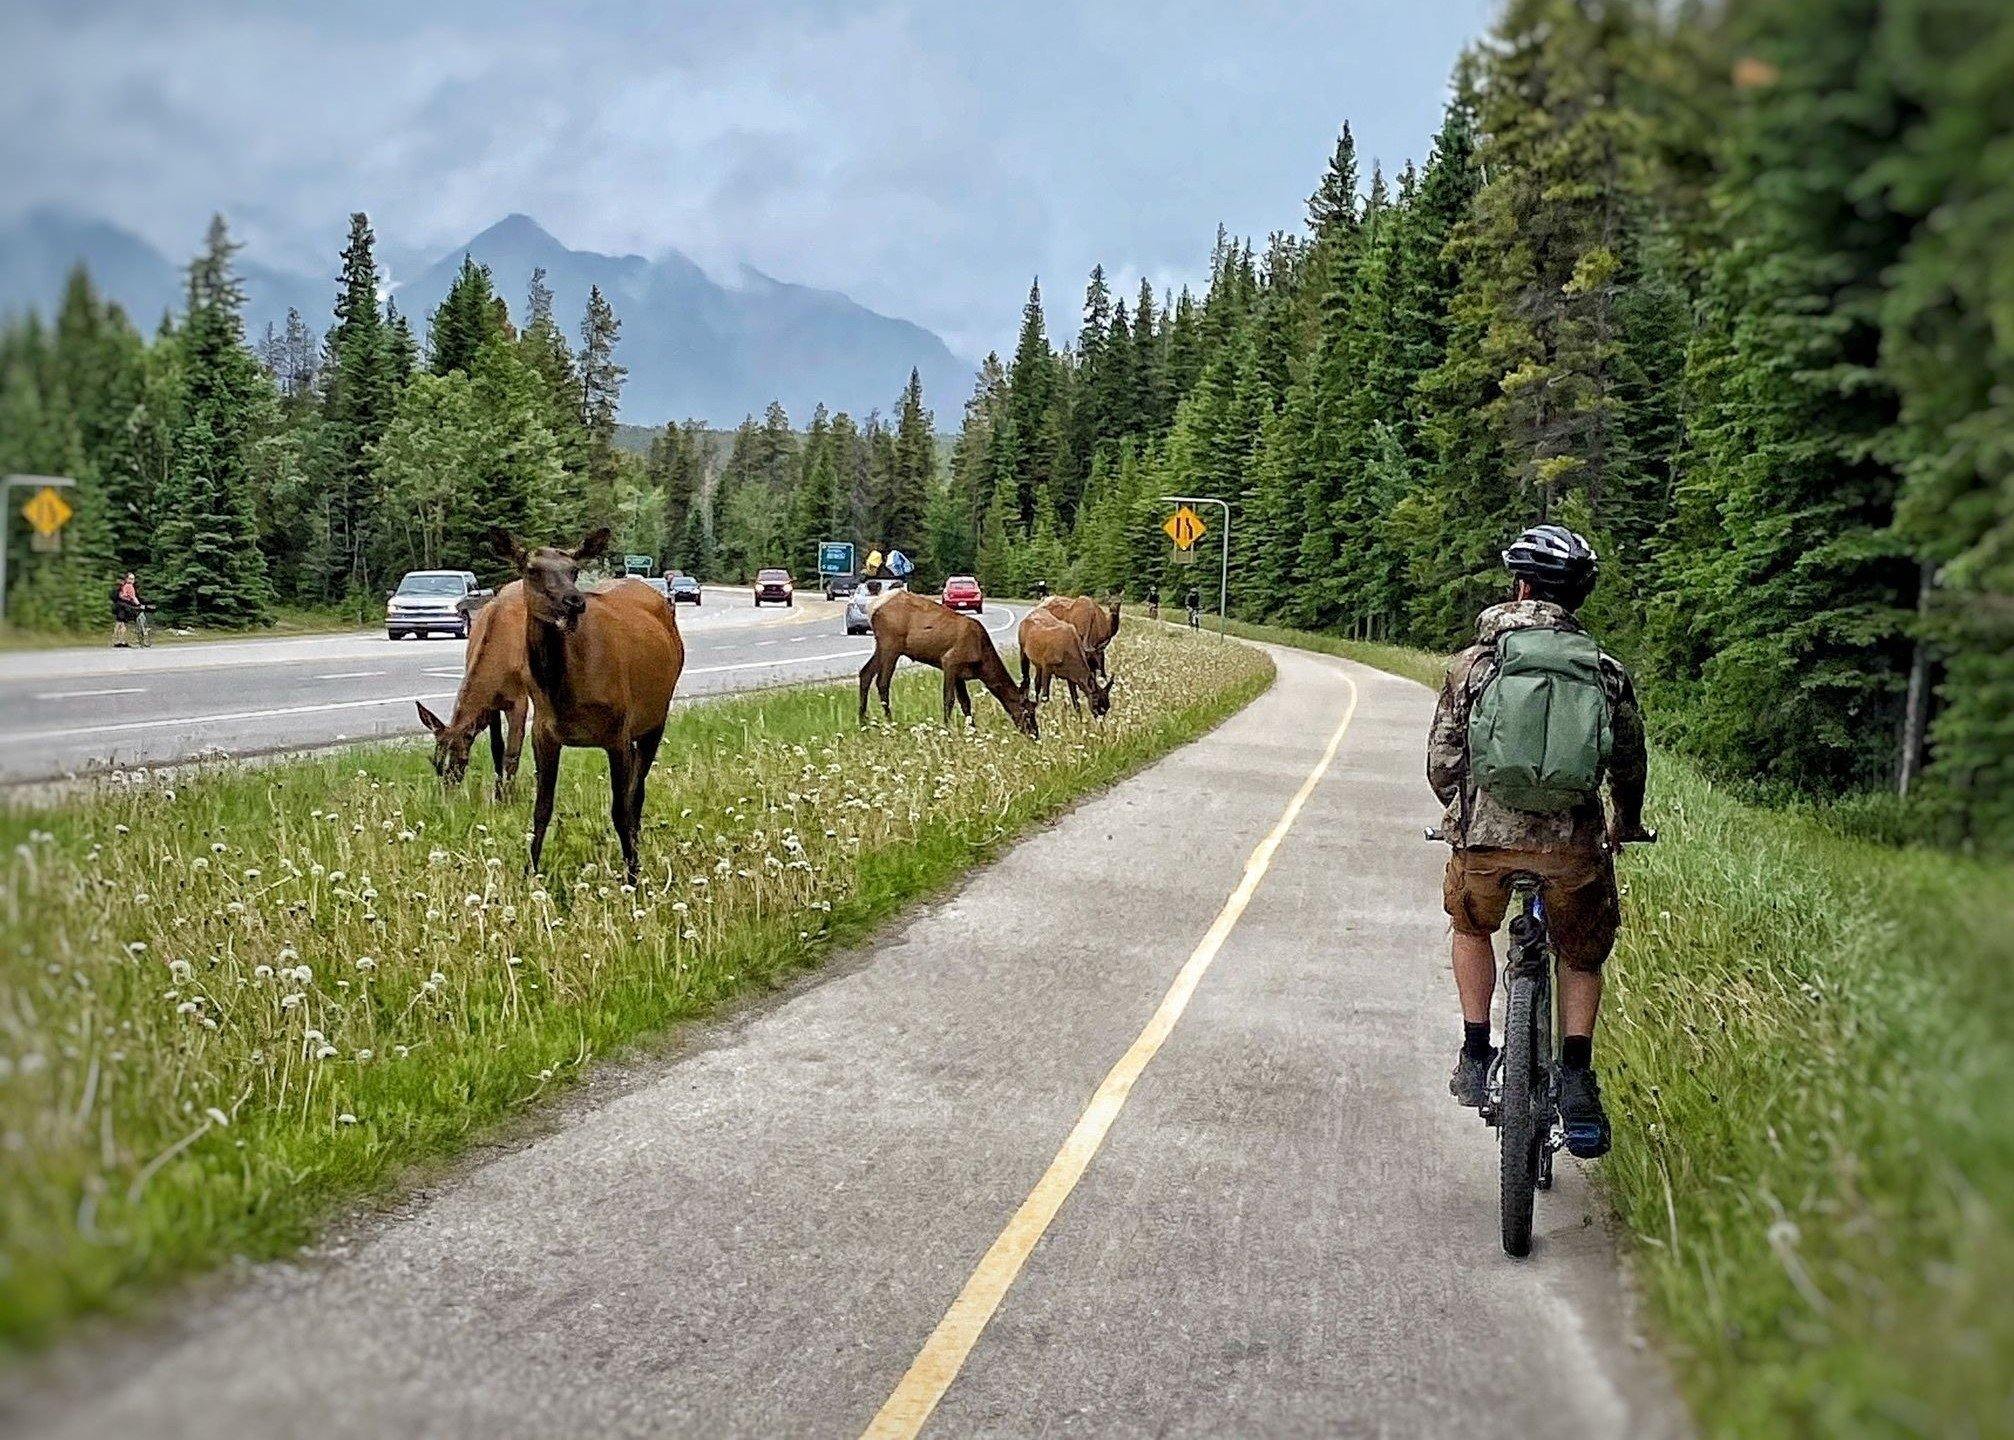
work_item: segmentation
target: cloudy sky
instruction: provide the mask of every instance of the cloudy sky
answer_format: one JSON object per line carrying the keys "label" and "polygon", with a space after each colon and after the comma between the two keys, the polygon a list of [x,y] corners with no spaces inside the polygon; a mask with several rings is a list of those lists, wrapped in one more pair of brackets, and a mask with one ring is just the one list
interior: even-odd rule
{"label": "cloudy sky", "polygon": [[1488,22],[1489,0],[1228,4],[906,3],[575,4],[569,16],[509,0],[350,0],[342,6],[103,0],[7,0],[0,21],[10,81],[0,94],[0,216],[47,204],[125,224],[177,258],[191,251],[209,211],[221,207],[262,260],[331,272],[347,212],[367,208],[392,256],[432,257],[510,211],[526,211],[573,247],[655,255],[676,247],[720,273],[742,261],[784,278],[843,290],[877,309],[922,321],[968,355],[1008,345],[1030,275],[1072,315],[1089,265],[1178,284],[1202,268],[1216,221],[1253,234],[1297,222],[1341,121],[1351,120],[1364,154],[1393,166],[1425,153],[1458,49]]}

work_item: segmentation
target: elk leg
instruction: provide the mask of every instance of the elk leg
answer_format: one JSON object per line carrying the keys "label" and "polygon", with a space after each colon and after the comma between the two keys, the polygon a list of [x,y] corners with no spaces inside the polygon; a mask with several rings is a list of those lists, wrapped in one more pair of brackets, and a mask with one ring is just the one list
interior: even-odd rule
{"label": "elk leg", "polygon": [[524,742],[529,706],[525,700],[520,699],[510,709],[508,715],[508,732],[505,751],[505,762],[501,783],[501,798],[506,798],[513,792]]}
{"label": "elk leg", "polygon": [[645,800],[647,775],[653,766],[664,729],[660,726],[639,738],[635,743],[634,752],[635,756],[630,807],[632,832],[640,842],[641,821]]}
{"label": "elk leg", "polygon": [[963,717],[968,724],[972,722],[973,712],[967,679],[961,676],[955,682],[954,686],[956,698],[962,712]]}
{"label": "elk leg", "polygon": [[892,677],[899,657],[891,652],[877,672],[877,681],[879,696],[884,712],[884,717],[892,720],[891,693]]}
{"label": "elk leg", "polygon": [[503,716],[501,711],[492,710],[487,721],[494,773],[493,796],[500,803],[505,797],[505,751],[503,735]]}
{"label": "elk leg", "polygon": [[859,673],[859,693],[858,722],[864,725],[867,719],[868,702],[870,689],[874,684],[878,668],[879,654],[878,650],[863,665]]}
{"label": "elk leg", "polygon": [[942,697],[942,720],[944,725],[949,726],[956,697],[956,682],[948,668],[943,674]]}
{"label": "elk leg", "polygon": [[638,868],[636,845],[631,826],[632,777],[635,767],[631,744],[624,743],[607,748],[611,794],[611,820],[623,853],[627,880],[633,885],[637,880]]}
{"label": "elk leg", "polygon": [[535,872],[540,864],[547,828],[553,814],[556,783],[562,749],[557,740],[535,734],[533,740],[536,787],[529,866]]}
{"label": "elk leg", "polygon": [[1081,713],[1082,708],[1080,688],[1075,680],[1066,678],[1066,683],[1074,711]]}
{"label": "elk leg", "polygon": [[1030,682],[1031,668],[1029,658],[1024,648],[1020,655],[1020,685],[1024,695],[1030,694]]}

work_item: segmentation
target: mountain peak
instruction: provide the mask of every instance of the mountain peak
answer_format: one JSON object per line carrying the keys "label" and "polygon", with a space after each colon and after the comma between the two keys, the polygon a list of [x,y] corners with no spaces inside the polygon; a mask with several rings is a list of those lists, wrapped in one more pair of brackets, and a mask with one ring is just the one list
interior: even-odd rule
{"label": "mountain peak", "polygon": [[565,249],[562,244],[531,217],[520,212],[512,212],[479,233],[464,248],[488,245]]}

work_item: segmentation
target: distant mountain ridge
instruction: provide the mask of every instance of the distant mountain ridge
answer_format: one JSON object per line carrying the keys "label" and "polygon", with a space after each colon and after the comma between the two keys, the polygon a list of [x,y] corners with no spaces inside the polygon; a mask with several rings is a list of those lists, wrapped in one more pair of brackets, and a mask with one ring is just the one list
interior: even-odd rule
{"label": "distant mountain ridge", "polygon": [[[779,400],[796,422],[806,420],[817,402],[855,413],[892,408],[911,367],[920,370],[926,395],[941,416],[960,404],[975,369],[925,327],[870,310],[844,294],[778,280],[744,265],[738,283],[722,284],[674,249],[655,260],[571,249],[523,214],[512,214],[443,254],[410,278],[393,275],[391,297],[420,331],[467,254],[488,268],[519,321],[532,270],[544,267],[560,321],[572,335],[592,284],[601,286],[623,324],[617,359],[630,370],[622,401],[623,420],[641,425],[694,417],[725,428]],[[83,259],[97,283],[147,331],[182,302],[183,268],[131,233],[101,221],[39,210],[0,230],[0,314],[32,309],[51,314],[71,265]],[[254,340],[292,306],[319,332],[330,326],[336,286],[334,257],[327,278],[268,268],[243,252],[238,267],[247,292],[247,332]]]}

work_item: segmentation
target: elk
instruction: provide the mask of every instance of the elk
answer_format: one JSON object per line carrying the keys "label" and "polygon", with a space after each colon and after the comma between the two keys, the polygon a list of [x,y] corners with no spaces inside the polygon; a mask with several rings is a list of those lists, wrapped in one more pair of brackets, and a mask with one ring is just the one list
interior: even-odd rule
{"label": "elk", "polygon": [[885,714],[891,716],[890,688],[897,661],[907,658],[939,668],[943,674],[943,719],[948,725],[954,701],[969,722],[973,714],[967,686],[975,678],[999,701],[1018,730],[1033,738],[1039,735],[1034,704],[1014,682],[984,626],[977,619],[951,611],[937,602],[904,590],[883,600],[874,610],[871,619],[876,648],[859,673],[859,719],[866,721],[870,687],[877,686]]}
{"label": "elk", "polygon": [[1092,716],[1100,719],[1109,712],[1113,680],[1096,675],[1089,664],[1083,642],[1076,628],[1054,612],[1037,608],[1024,617],[1018,631],[1024,691],[1028,690],[1031,665],[1035,689],[1028,692],[1043,703],[1048,699],[1053,679],[1060,677],[1066,682],[1074,708],[1082,710],[1082,693],[1089,691]]}
{"label": "elk", "polygon": [[491,543],[523,579],[525,652],[534,708],[531,729],[537,783],[529,861],[536,871],[552,814],[562,748],[599,748],[608,756],[612,818],[631,885],[639,873],[637,852],[647,775],[655,760],[673,694],[685,660],[675,613],[653,588],[628,578],[588,593],[578,586],[580,566],[607,550],[610,530],[597,529],[571,549],[544,547],[529,550],[507,531],[491,529]]}
{"label": "elk", "polygon": [[525,606],[522,583],[514,580],[472,615],[463,678],[456,699],[452,720],[444,723],[425,704],[416,702],[419,719],[435,738],[434,768],[448,788],[458,787],[466,774],[473,738],[487,727],[495,772],[494,797],[501,803],[511,794],[519,765],[530,706],[525,641]]}
{"label": "elk", "polygon": [[[1118,632],[1121,616],[1121,602],[1115,599],[1107,609],[1088,596],[1052,596],[1042,602],[1036,609],[1062,617],[1076,629],[1082,641],[1086,659],[1094,673],[1102,677],[1106,674],[1105,651]],[[1024,661],[1024,686],[1027,678],[1026,666]]]}

